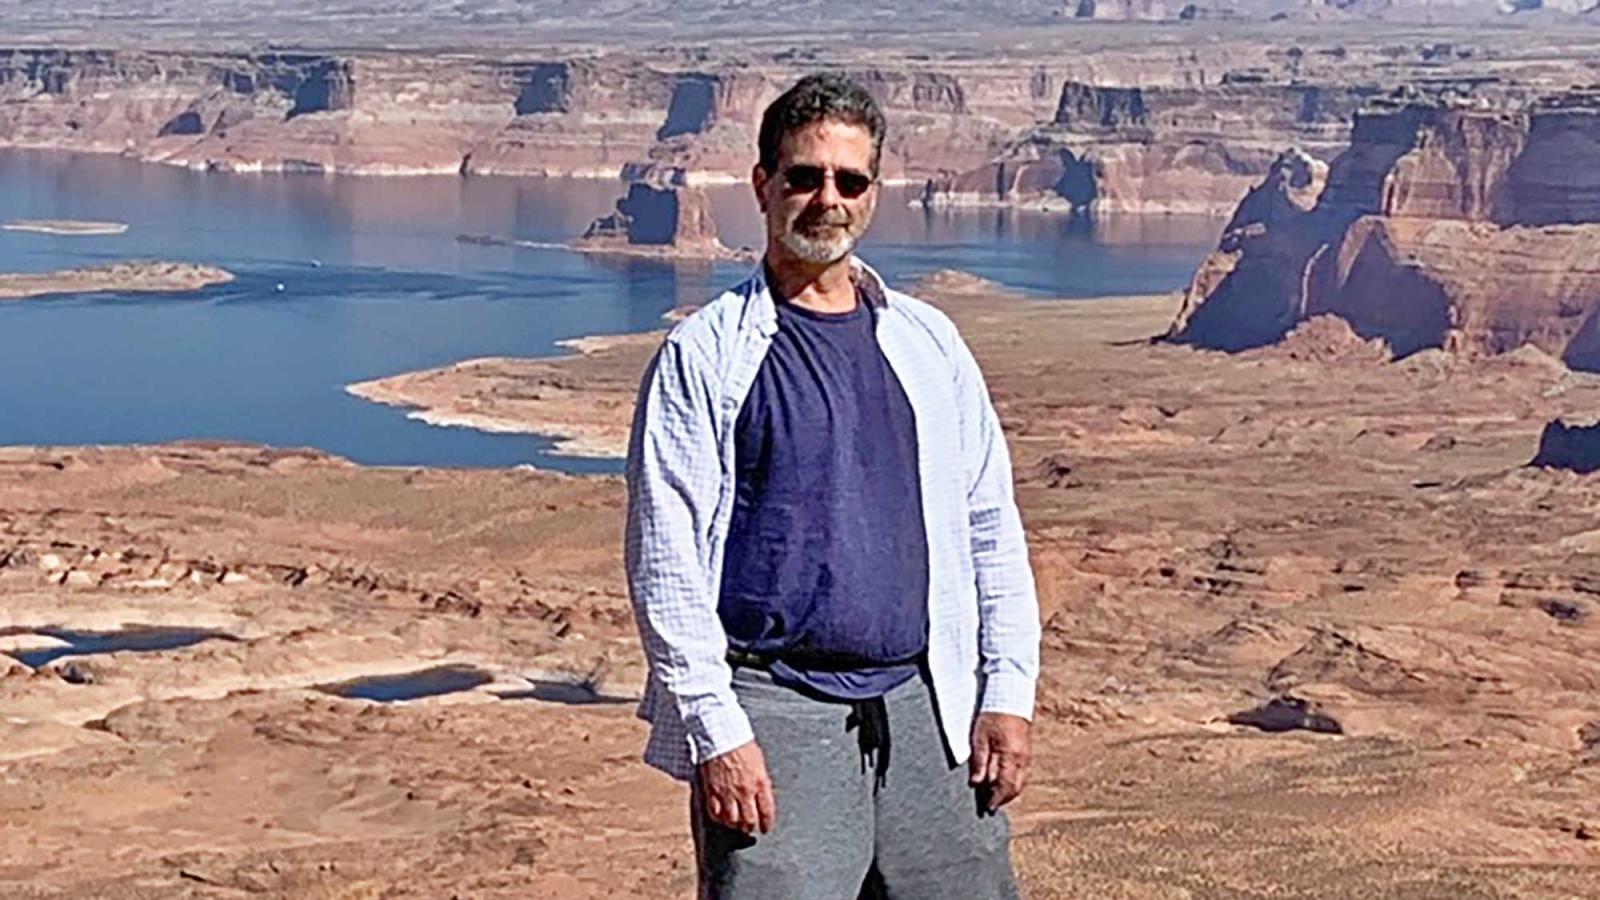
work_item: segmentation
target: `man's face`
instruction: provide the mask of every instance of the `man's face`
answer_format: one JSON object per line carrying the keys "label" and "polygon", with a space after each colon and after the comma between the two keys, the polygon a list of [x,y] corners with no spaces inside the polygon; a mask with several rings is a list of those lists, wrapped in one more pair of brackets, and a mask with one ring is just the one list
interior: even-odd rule
{"label": "man's face", "polygon": [[769,175],[758,164],[752,176],[758,201],[766,219],[768,232],[781,249],[801,261],[826,266],[847,256],[868,228],[875,208],[879,185],[873,172],[873,145],[870,133],[862,126],[822,120],[786,135],[780,145],[776,170]]}

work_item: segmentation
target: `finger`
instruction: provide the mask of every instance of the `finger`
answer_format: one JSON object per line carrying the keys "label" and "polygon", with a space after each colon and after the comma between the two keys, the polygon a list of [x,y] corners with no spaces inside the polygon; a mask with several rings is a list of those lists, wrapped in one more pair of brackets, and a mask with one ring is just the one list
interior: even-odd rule
{"label": "finger", "polygon": [[707,791],[704,796],[705,813],[711,821],[719,825],[727,826],[726,813],[726,806],[717,794]]}
{"label": "finger", "polygon": [[753,793],[745,792],[738,798],[738,807],[737,828],[746,834],[751,834],[755,832],[759,823],[759,815],[755,798]]}
{"label": "finger", "polygon": [[989,808],[991,812],[998,810],[1015,797],[1015,782],[1012,780],[1010,770],[1002,770],[993,783],[993,788],[989,797]]}
{"label": "finger", "polygon": [[997,775],[995,789],[991,795],[990,810],[997,810],[1020,795],[1025,779],[1024,765],[1018,758],[1009,754],[1002,754],[1000,769]]}
{"label": "finger", "polygon": [[991,746],[988,756],[983,779],[983,783],[993,785],[997,783],[1000,777],[1003,766],[1007,758],[1007,754],[1001,747],[996,746],[997,742],[991,742]]}
{"label": "finger", "polygon": [[986,730],[980,727],[974,731],[972,742],[972,752],[969,762],[969,784],[977,785],[985,782],[990,758],[990,751],[989,738]]}
{"label": "finger", "polygon": [[1013,800],[1018,794],[1016,785],[1012,782],[1001,779],[996,785],[990,796],[988,809],[992,812],[997,811]]}
{"label": "finger", "polygon": [[730,795],[724,799],[724,825],[729,828],[744,831],[740,810],[740,805],[736,795]]}
{"label": "finger", "polygon": [[774,828],[776,819],[777,809],[775,797],[770,780],[763,779],[759,784],[756,796],[756,803],[758,818],[758,825],[760,833],[768,833]]}

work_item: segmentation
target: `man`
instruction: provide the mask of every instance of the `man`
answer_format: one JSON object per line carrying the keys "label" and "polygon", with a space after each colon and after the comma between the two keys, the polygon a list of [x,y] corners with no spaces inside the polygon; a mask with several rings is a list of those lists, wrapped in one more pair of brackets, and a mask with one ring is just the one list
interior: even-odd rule
{"label": "man", "polygon": [[701,897],[850,900],[858,895],[973,900],[1016,896],[1002,807],[1020,793],[1027,778],[1039,635],[1037,606],[1004,440],[977,366],[947,317],[888,287],[851,253],[870,223],[878,197],[884,119],[867,92],[839,75],[805,77],[765,110],[752,182],[769,234],[758,272],[671,330],[643,378],[628,456],[627,566],[630,589],[651,673],[639,713],[653,724],[645,760],[690,784]]}

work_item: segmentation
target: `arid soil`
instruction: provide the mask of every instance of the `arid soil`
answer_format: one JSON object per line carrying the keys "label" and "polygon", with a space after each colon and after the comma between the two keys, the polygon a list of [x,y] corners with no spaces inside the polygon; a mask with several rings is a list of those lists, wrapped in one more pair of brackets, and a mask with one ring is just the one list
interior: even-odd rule
{"label": "arid soil", "polygon": [[[1276,346],[1234,355],[1148,342],[1173,320],[1178,297],[1024,303],[970,277],[944,275],[919,289],[954,315],[984,366],[1010,439],[1046,623],[1035,782],[1014,810],[1015,856],[1028,895],[1041,898],[1590,897],[1600,893],[1600,625],[1600,481],[1529,467],[1546,420],[1596,408],[1600,383],[1534,351],[1469,361],[1431,350],[1394,363],[1338,323],[1313,319]],[[692,882],[683,790],[636,761],[644,731],[627,705],[496,699],[539,678],[586,684],[613,698],[634,694],[643,676],[620,571],[621,480],[526,471],[365,469],[311,452],[179,444],[153,448],[0,450],[0,632],[142,624],[215,628],[235,636],[172,651],[63,659],[0,676],[0,892],[15,898],[688,896]],[[450,388],[489,415],[546,424],[564,413],[525,398],[556,384],[622,420],[650,342],[633,339],[598,352],[463,376]],[[313,686],[449,662],[479,665],[495,680],[469,692],[390,706],[329,696]]]}
{"label": "arid soil", "polygon": [[23,299],[53,295],[110,292],[182,292],[199,290],[212,285],[230,282],[235,278],[231,273],[217,267],[188,263],[157,261],[130,261],[83,268],[40,273],[0,273],[0,301]]}

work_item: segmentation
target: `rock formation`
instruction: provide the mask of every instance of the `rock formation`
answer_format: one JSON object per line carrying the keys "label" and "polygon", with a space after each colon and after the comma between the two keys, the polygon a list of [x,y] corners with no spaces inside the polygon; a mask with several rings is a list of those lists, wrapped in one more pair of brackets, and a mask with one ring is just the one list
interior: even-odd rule
{"label": "rock formation", "polygon": [[1066,28],[1022,49],[962,51],[897,46],[817,52],[619,48],[542,53],[304,52],[0,49],[0,145],[112,153],[200,169],[396,174],[570,175],[645,180],[676,177],[690,183],[747,179],[754,157],[757,120],[765,104],[802,72],[842,68],[880,100],[890,124],[882,166],[886,180],[924,184],[929,205],[981,203],[1088,210],[1224,213],[1263,174],[1279,148],[1291,143],[1326,161],[1346,146],[1352,112],[1375,99],[1399,95],[1464,96],[1509,103],[1535,82],[1557,88],[1591,81],[1579,48],[1494,34],[1466,43],[1400,43],[1382,32],[1354,32],[1282,48],[1239,35],[1198,43],[1176,35],[1105,34],[1086,42]]}
{"label": "rock formation", "polygon": [[574,246],[588,252],[631,252],[655,255],[716,258],[734,254],[718,238],[710,201],[703,189],[668,183],[653,184],[637,182],[630,184],[627,194],[617,202],[615,211],[594,221]]}
{"label": "rock formation", "polygon": [[1199,268],[1169,335],[1175,341],[1234,351],[1273,343],[1306,318],[1326,314],[1342,317],[1362,337],[1383,339],[1399,357],[1432,347],[1472,356],[1498,354],[1529,343],[1577,368],[1600,371],[1600,107],[1587,95],[1566,94],[1522,112],[1487,111],[1434,103],[1357,115],[1351,147],[1331,164],[1324,183],[1301,153],[1280,156],[1265,180],[1245,197],[1216,250]]}

